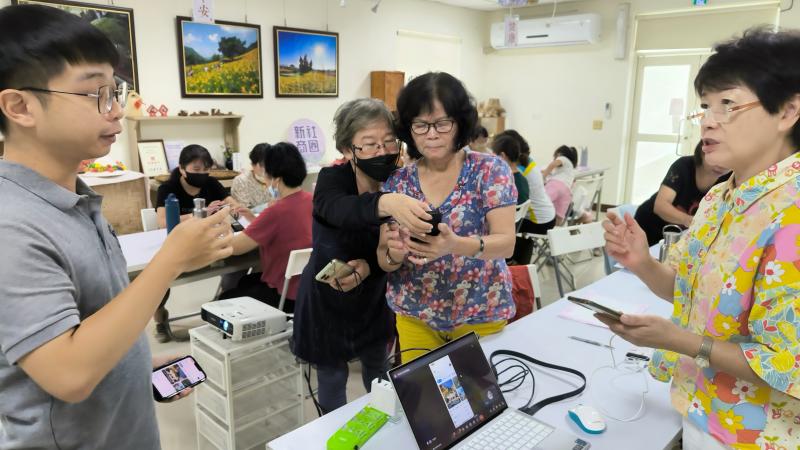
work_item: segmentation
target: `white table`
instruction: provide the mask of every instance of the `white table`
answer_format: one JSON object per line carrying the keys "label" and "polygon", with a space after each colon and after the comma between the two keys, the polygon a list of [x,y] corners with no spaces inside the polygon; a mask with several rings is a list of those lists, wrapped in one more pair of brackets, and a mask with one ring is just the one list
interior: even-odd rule
{"label": "white table", "polygon": [[[129,278],[133,280],[149,263],[161,247],[167,235],[165,228],[157,230],[123,235],[118,237],[124,255],[126,259]],[[260,263],[258,249],[242,255],[232,256],[199,270],[182,274],[173,282],[172,286],[184,284],[247,269],[253,267],[258,268]]]}
{"label": "white table", "polygon": [[[569,430],[579,437],[591,443],[591,450],[657,449],[669,448],[681,430],[681,417],[670,405],[668,384],[657,382],[648,376],[649,393],[645,397],[646,410],[642,418],[633,422],[623,422],[607,419],[608,430],[600,435],[589,435],[579,430],[566,416],[568,409],[579,403],[593,405],[605,400],[607,407],[622,417],[633,415],[641,402],[640,385],[628,393],[613,389],[602,383],[592,385],[592,374],[598,367],[610,364],[610,357],[607,349],[575,341],[567,337],[573,335],[606,343],[611,335],[609,330],[562,318],[557,316],[568,303],[563,299],[510,325],[500,334],[480,340],[487,357],[493,350],[504,349],[515,350],[547,362],[574,368],[584,373],[589,381],[587,389],[581,396],[548,406],[539,411],[535,417],[554,426]],[[337,410],[269,443],[268,449],[277,450],[300,449],[325,449],[326,439],[368,403],[368,396],[363,396]],[[584,289],[609,295],[617,293],[620,301],[634,305],[643,304],[647,306],[646,313],[668,316],[672,309],[671,304],[656,297],[633,275],[626,271],[619,271],[592,284]],[[369,440],[363,449],[412,449],[417,447],[406,418],[402,418],[398,423],[388,423]],[[536,377],[536,392],[535,401],[574,389],[574,384],[580,381],[561,372],[544,371],[534,366]],[[526,403],[530,394],[530,383],[505,396],[511,406],[520,407]],[[632,345],[616,337],[613,343],[619,361]],[[642,375],[638,374],[636,380],[642,380]]]}

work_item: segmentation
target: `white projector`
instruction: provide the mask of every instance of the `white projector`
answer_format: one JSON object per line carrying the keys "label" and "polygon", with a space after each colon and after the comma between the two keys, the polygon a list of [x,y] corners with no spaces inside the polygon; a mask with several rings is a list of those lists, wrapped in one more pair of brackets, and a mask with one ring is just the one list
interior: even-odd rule
{"label": "white projector", "polygon": [[201,318],[219,330],[234,341],[239,341],[251,338],[266,336],[282,332],[287,329],[287,318],[286,314],[275,308],[250,297],[241,297],[231,299],[216,301],[203,304],[201,308]]}

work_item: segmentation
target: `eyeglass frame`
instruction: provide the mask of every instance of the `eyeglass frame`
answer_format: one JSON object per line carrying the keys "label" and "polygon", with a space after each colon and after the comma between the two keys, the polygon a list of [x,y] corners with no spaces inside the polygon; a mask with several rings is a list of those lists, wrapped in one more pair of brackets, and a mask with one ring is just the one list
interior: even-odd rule
{"label": "eyeglass frame", "polygon": [[[365,154],[364,151],[363,146],[357,146],[351,143],[351,149],[354,151],[358,150],[367,156],[375,156],[382,147],[387,153],[390,152],[386,146],[386,142],[394,142],[397,147],[397,154],[401,153],[400,152],[401,145],[399,139],[392,139],[394,140],[384,141],[382,143],[370,144],[366,145],[375,145],[376,147],[375,152],[371,154]],[[393,153],[388,153],[391,154],[395,154]]]}
{"label": "eyeglass frame", "polygon": [[687,116],[686,119],[690,121],[696,121],[700,122],[705,118],[709,111],[712,113],[711,118],[715,122],[719,124],[725,124],[730,123],[731,117],[731,113],[739,111],[746,111],[761,105],[761,101],[757,100],[755,101],[734,106],[727,106],[723,108],[723,113],[726,117],[724,121],[719,120],[715,117],[716,113],[709,108],[707,108],[699,112],[696,112]]}
{"label": "eyeglass frame", "polygon": [[[412,121],[410,129],[413,134],[422,136],[428,134],[432,126],[436,131],[438,133],[443,134],[448,133],[452,130],[456,123],[456,120],[451,118],[443,118],[445,119],[440,119],[434,122],[416,121]],[[440,130],[437,126],[438,123],[449,122],[451,126],[446,130]],[[418,132],[414,130],[414,124],[426,125],[426,128],[424,132]]]}
{"label": "eyeglass frame", "polygon": [[104,115],[110,113],[113,109],[113,102],[116,101],[124,109],[127,99],[127,95],[129,91],[127,82],[122,82],[117,88],[110,91],[113,95],[109,96],[108,110],[104,112],[101,110],[100,103],[101,95],[100,93],[102,89],[112,87],[112,85],[99,86],[96,93],[80,93],[63,91],[32,87],[23,87],[16,89],[22,91],[28,91],[46,93],[56,93],[83,96],[97,99],[97,109],[99,114]]}

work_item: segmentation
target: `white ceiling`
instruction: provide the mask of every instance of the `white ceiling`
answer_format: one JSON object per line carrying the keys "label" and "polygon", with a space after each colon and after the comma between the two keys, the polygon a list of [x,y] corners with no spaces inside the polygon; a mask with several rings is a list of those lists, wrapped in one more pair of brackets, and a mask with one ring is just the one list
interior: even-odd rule
{"label": "white ceiling", "polygon": [[[428,0],[449,5],[460,7],[478,10],[490,11],[494,10],[505,9],[499,4],[498,0]],[[528,4],[531,6],[545,4],[551,4],[556,0],[528,0]],[[577,0],[558,0],[558,3],[575,1]]]}

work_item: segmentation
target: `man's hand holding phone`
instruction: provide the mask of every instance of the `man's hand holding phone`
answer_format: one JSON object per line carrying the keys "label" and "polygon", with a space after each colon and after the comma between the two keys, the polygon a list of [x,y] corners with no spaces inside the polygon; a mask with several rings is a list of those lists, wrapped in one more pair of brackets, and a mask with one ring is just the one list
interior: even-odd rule
{"label": "man's hand holding phone", "polygon": [[154,399],[159,402],[173,402],[190,395],[193,391],[193,387],[205,381],[206,374],[192,356],[178,357],[172,356],[165,356],[153,357],[152,384]]}

